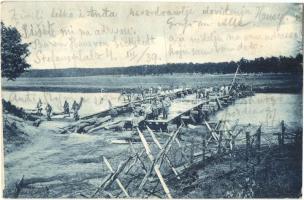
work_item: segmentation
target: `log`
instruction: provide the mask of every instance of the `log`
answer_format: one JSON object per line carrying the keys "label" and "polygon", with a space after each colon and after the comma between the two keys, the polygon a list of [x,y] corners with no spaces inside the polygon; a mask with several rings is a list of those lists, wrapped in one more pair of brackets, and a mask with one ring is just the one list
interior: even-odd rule
{"label": "log", "polygon": [[24,186],[24,174],[22,178],[19,182],[20,183],[16,183],[15,185],[16,189],[13,195],[15,197],[13,198],[18,198],[19,195]]}
{"label": "log", "polygon": [[102,129],[109,129],[112,127],[110,126],[115,126],[115,124],[117,124],[123,121],[119,120],[121,121],[116,121],[110,122],[106,124],[103,124],[106,122],[110,120],[111,118],[112,117],[108,116],[104,118],[103,122],[99,122],[99,125],[95,126],[95,127],[88,130],[88,133],[94,132]]}
{"label": "log", "polygon": [[[155,161],[154,157],[151,152],[150,148],[145,139],[143,135],[137,127],[137,130],[139,134],[143,144],[145,148],[146,154],[147,152],[148,157],[152,163],[152,165],[146,174],[144,178],[139,187],[139,192],[142,190],[144,185],[148,179],[152,171],[153,168],[156,173],[166,194],[169,199],[172,199],[172,197],[168,188],[165,182],[159,169],[160,167],[158,163],[155,163]],[[163,152],[165,150],[164,148]]]}
{"label": "log", "polygon": [[219,101],[218,97],[216,97],[216,101],[218,105],[219,108],[222,109],[222,106],[220,100]]}
{"label": "log", "polygon": [[[146,127],[151,136],[153,140],[161,151],[163,150],[162,146],[161,145],[153,132],[147,125]],[[166,161],[169,165],[173,172],[177,177],[179,179],[180,179],[179,175],[175,169],[173,165],[169,159],[166,153],[165,155],[165,159]]]}
{"label": "log", "polygon": [[105,178],[100,186],[92,196],[92,198],[96,196],[96,194],[100,192],[101,190],[105,190],[106,189],[117,179],[120,174],[131,160],[135,157],[134,156],[130,156],[128,159],[120,164],[117,169],[114,173],[112,173]]}
{"label": "log", "polygon": [[[126,196],[126,197],[130,197],[127,191],[123,185],[122,184],[121,182],[117,177],[116,182],[120,188]],[[113,172],[114,174],[114,171],[111,165],[108,160],[107,160],[105,156],[103,158],[106,165],[112,174]]]}
{"label": "log", "polygon": [[[136,153],[136,157],[134,161],[129,167],[126,171],[126,174],[130,173],[129,172],[135,165],[139,159],[139,157],[141,157],[145,150],[143,150],[139,153],[141,154]],[[146,171],[145,172],[146,174]]]}
{"label": "log", "polygon": [[101,125],[103,123],[112,119],[112,117],[110,116],[106,116],[102,118],[97,118],[97,119],[94,125],[97,126]]}
{"label": "log", "polygon": [[107,125],[103,128],[107,130],[112,129],[123,129],[125,122],[123,121],[118,122],[120,123],[116,123],[111,125]]}
{"label": "log", "polygon": [[136,152],[135,151],[133,145],[131,141],[129,141],[129,142],[131,149],[132,153],[136,154],[137,157],[140,162],[141,162],[143,171],[146,173],[147,173],[147,169],[144,162],[141,158],[141,153],[140,155]]}
{"label": "log", "polygon": [[[149,169],[147,173],[141,183],[139,187],[139,190],[142,190],[149,177],[152,172],[153,168],[154,169],[156,173],[156,170],[159,169],[159,164],[162,160],[164,156],[165,153],[166,155],[171,146],[173,142],[177,136],[182,126],[182,124],[176,131],[167,141],[162,151],[160,151],[157,155],[155,159],[154,159],[153,155],[151,154],[152,156],[148,156],[152,163],[152,165]],[[148,153],[148,151],[152,152],[151,151],[145,140],[144,136],[143,135],[137,127],[137,129],[138,133],[141,135],[141,139],[142,139],[146,142],[143,142],[145,148]],[[168,198],[172,198],[170,193],[166,193],[168,197]],[[166,192],[165,186],[166,187],[167,187],[166,185],[162,185],[165,191]],[[159,177],[160,180],[163,177]],[[163,183],[162,181],[161,183]]]}
{"label": "log", "polygon": [[33,126],[36,126],[37,127],[41,124],[42,120],[40,119],[38,119],[33,122]]}

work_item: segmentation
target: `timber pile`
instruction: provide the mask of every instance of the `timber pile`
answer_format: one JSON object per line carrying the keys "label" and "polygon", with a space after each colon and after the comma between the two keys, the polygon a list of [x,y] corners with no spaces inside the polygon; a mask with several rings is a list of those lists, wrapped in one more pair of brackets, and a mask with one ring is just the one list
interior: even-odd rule
{"label": "timber pile", "polygon": [[64,134],[76,132],[74,133],[89,133],[93,132],[97,130],[100,130],[103,124],[104,123],[110,120],[111,120],[111,116],[105,116],[107,117],[99,118],[95,118],[83,120],[80,120],[68,126],[63,128],[60,132],[60,134]]}

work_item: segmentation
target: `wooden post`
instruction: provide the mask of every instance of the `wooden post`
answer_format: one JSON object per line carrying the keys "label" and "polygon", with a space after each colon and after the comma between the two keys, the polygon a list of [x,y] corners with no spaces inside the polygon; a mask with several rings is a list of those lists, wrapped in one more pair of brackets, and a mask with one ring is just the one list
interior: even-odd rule
{"label": "wooden post", "polygon": [[296,145],[301,144],[301,132],[299,128],[298,128],[296,132],[295,138],[294,141],[295,146]]}
{"label": "wooden post", "polygon": [[281,147],[282,141],[282,136],[279,132],[277,136],[278,138],[278,143],[279,147]]}
{"label": "wooden post", "polygon": [[101,184],[95,192],[91,197],[92,198],[96,196],[98,192],[99,193],[102,190],[104,190],[112,184],[118,177],[120,173],[124,170],[127,165],[133,158],[133,156],[130,157],[125,161],[120,164],[115,172],[110,174],[103,180]]}
{"label": "wooden post", "polygon": [[221,154],[222,152],[222,140],[223,132],[221,131],[219,131],[218,147],[218,154]]}
{"label": "wooden post", "polygon": [[257,153],[256,151],[257,155],[257,161],[259,165],[260,162],[260,155],[261,151],[260,153],[261,148],[260,150],[261,144],[261,126],[260,126],[257,131],[257,133],[256,137],[257,137],[256,145]]}
{"label": "wooden post", "polygon": [[[154,142],[162,152],[163,149],[157,138],[151,129],[147,126],[146,127],[152,138]],[[169,165],[172,170],[177,177],[179,179],[180,179],[179,175],[171,162],[168,157],[166,153],[165,156],[165,160]]]}
{"label": "wooden post", "polygon": [[206,139],[203,135],[203,139],[202,148],[203,146],[202,151],[203,161],[205,164],[205,160],[206,148]]}
{"label": "wooden post", "polygon": [[[135,151],[135,150],[131,141],[129,141],[129,142],[131,149],[132,153],[135,154],[136,154],[137,159],[139,160],[142,166],[142,168],[145,174],[146,172],[147,174],[147,169],[144,163],[144,162],[141,157],[142,154],[141,153],[139,154],[136,152]],[[144,152],[144,151],[145,150],[141,151]]]}
{"label": "wooden post", "polygon": [[[120,180],[118,178],[115,180],[118,185],[123,192],[126,196],[126,197],[130,197],[126,189],[122,184]],[[111,173],[115,173],[115,172],[112,167],[108,160],[107,160],[105,156],[103,158],[106,165],[110,171]]]}
{"label": "wooden post", "polygon": [[222,109],[222,106],[219,99],[217,98],[219,97],[216,97],[216,101],[218,105],[219,109]]}
{"label": "wooden post", "polygon": [[194,139],[195,138],[191,137],[191,141],[190,144],[191,142],[190,151],[190,163],[193,164],[194,154]]}
{"label": "wooden post", "polygon": [[285,125],[284,120],[282,120],[281,123],[282,132],[281,141],[281,145],[284,145],[285,133],[286,128]]}
{"label": "wooden post", "polygon": [[249,160],[249,156],[250,144],[250,132],[246,132],[246,162],[250,161]]}
{"label": "wooden post", "polygon": [[140,138],[143,144],[148,157],[152,163],[151,169],[147,171],[147,172],[139,187],[139,191],[142,190],[152,171],[153,168],[155,172],[158,177],[163,188],[166,194],[169,199],[172,199],[172,197],[168,187],[167,186],[160,171],[160,167],[158,163],[162,158],[163,153],[167,154],[166,153],[168,149],[167,149],[169,145],[174,139],[177,135],[180,129],[177,130],[171,137],[167,142],[167,143],[163,149],[157,156],[155,159],[153,155],[152,156],[151,150],[144,136],[138,128],[137,128]]}

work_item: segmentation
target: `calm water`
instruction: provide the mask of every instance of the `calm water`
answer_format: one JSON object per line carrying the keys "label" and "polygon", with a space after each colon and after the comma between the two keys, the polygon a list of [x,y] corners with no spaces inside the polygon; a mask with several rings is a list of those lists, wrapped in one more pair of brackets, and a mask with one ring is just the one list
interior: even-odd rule
{"label": "calm water", "polygon": [[82,97],[84,98],[82,106],[79,112],[81,117],[89,115],[100,112],[106,110],[110,108],[110,103],[112,106],[116,106],[124,104],[123,99],[119,93],[75,93],[53,92],[48,92],[26,91],[3,91],[2,93],[3,99],[11,101],[15,105],[19,107],[23,107],[25,109],[31,110],[36,108],[37,103],[40,98],[43,104],[43,110],[48,102],[52,107],[54,112],[63,112],[64,101],[67,100],[71,108],[73,102],[75,99],[78,103]]}
{"label": "calm water", "polygon": [[[278,124],[281,120],[285,120],[287,122],[297,123],[298,126],[302,126],[302,98],[300,94],[283,94],[259,93],[254,96],[237,100],[236,102],[216,114],[213,118],[215,120],[227,119],[232,121],[239,120],[239,123],[264,124],[270,126]],[[51,104],[55,112],[63,112],[63,104],[66,99],[71,106],[74,100],[79,101],[82,96],[84,99],[83,105],[80,111],[80,115],[84,116],[96,113],[108,109],[110,105],[116,106],[124,104],[123,99],[119,93],[73,93],[43,92],[3,91],[2,94],[3,98],[10,101],[14,104],[20,107],[31,110],[36,108],[36,104],[40,98],[45,107],[47,102]]]}
{"label": "calm water", "polygon": [[222,111],[218,112],[212,119],[218,120],[223,119],[227,119],[232,121],[239,120],[239,123],[244,124],[250,123],[255,125],[262,124],[268,126],[275,126],[279,124],[283,119],[286,123],[293,124],[302,127],[302,96],[299,94],[279,94],[263,93],[259,93],[254,96],[241,99],[237,100],[234,104],[229,106]]}

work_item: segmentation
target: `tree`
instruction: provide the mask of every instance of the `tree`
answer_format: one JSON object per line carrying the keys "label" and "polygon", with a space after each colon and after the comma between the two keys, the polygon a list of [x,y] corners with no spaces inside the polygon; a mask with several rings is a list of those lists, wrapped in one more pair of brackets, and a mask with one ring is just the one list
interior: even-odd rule
{"label": "tree", "polygon": [[30,44],[26,43],[22,43],[21,38],[21,36],[17,29],[13,27],[6,27],[2,21],[1,23],[1,77],[5,77],[9,80],[14,80],[18,77],[30,67],[30,65],[26,62],[26,58],[30,53],[29,49],[28,48]]}

